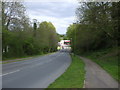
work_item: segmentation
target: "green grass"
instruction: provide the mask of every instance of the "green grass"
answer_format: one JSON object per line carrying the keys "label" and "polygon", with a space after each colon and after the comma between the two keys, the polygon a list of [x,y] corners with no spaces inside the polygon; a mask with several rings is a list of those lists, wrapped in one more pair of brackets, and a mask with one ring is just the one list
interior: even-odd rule
{"label": "green grass", "polygon": [[82,60],[81,61],[79,57],[72,55],[71,54],[72,59],[72,63],[71,64],[65,73],[60,76],[56,81],[51,84],[48,88],[83,88],[85,76],[85,72],[84,67],[85,66],[83,61]]}
{"label": "green grass", "polygon": [[119,69],[120,67],[118,64],[118,57],[119,49],[111,48],[112,49],[107,49],[94,52],[87,54],[86,56],[98,64],[104,69],[115,79],[120,82],[120,76],[119,78],[120,72],[118,71],[118,67]]}

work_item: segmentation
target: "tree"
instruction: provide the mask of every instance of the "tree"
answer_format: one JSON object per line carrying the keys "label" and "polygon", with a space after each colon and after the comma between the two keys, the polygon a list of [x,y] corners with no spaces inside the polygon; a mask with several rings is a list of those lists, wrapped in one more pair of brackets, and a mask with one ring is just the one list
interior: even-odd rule
{"label": "tree", "polygon": [[58,36],[56,32],[56,30],[54,26],[51,22],[47,22],[45,21],[40,23],[38,27],[37,26],[38,23],[36,22],[34,22],[34,27],[32,27],[32,23],[29,19],[25,12],[25,8],[23,4],[20,2],[2,2],[2,20],[2,43],[3,49],[2,47],[3,55],[3,59],[13,57],[20,57],[28,55],[32,55],[39,54],[47,53],[51,52],[56,51],[57,48]]}
{"label": "tree", "polygon": [[10,29],[10,28],[16,26],[14,25],[19,25],[20,27],[21,23],[21,19],[22,21],[24,17],[25,19],[25,8],[21,2],[2,2],[2,10],[3,14],[2,12],[3,20],[3,27],[5,25],[7,30]]}
{"label": "tree", "polygon": [[42,38],[41,39],[40,41],[41,41],[40,45],[41,43],[41,48],[42,46],[45,51],[50,51],[48,52],[54,51],[57,47],[57,41],[58,43],[57,37],[58,39],[57,34],[55,28],[51,22],[45,22],[47,21],[40,23],[38,30],[39,35],[37,36]]}
{"label": "tree", "polygon": [[[118,13],[114,13],[117,12],[118,12],[119,5],[118,2],[114,3],[110,2],[84,2],[79,4],[82,4],[77,8],[76,12],[77,18],[77,24],[73,25],[75,24],[69,26],[67,32],[67,36],[70,38],[72,38],[73,48],[74,52],[87,52],[104,48],[107,48],[116,46],[116,41],[118,40],[119,36],[117,33],[118,33],[118,24],[119,20],[118,17],[119,17]],[[118,18],[115,18],[116,17]]]}
{"label": "tree", "polygon": [[23,49],[24,44],[24,40],[26,36],[23,35],[25,35],[24,33],[28,31],[30,28],[29,19],[25,14],[25,8],[21,2],[2,2],[2,31],[3,29],[2,34],[2,43],[3,49],[2,47],[3,54],[3,58],[6,57],[17,56],[15,57],[23,56],[25,53]]}

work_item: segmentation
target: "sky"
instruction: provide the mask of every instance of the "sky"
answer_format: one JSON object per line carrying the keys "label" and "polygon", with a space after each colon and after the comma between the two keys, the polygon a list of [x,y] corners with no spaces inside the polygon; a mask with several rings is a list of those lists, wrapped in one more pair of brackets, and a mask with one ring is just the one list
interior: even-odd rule
{"label": "sky", "polygon": [[53,22],[51,23],[55,26],[57,33],[61,34],[65,34],[67,30],[67,28],[68,26],[76,21],[76,17],[75,13],[76,9],[78,6],[78,2],[76,1],[69,2],[65,1],[64,3],[64,1],[60,2],[50,2],[46,1],[48,2],[25,2],[25,6],[26,8],[27,14],[32,22],[33,19],[38,19],[36,20],[40,22],[44,21]]}

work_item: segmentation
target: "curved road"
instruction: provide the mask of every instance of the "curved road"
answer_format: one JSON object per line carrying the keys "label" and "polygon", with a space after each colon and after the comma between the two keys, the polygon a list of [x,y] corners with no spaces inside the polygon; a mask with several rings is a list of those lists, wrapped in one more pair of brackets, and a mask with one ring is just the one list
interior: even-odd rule
{"label": "curved road", "polygon": [[3,64],[2,68],[3,72],[3,75],[1,75],[2,79],[2,87],[5,88],[47,88],[50,83],[51,83],[63,73],[67,68],[70,64],[71,63],[71,59],[69,53],[65,52],[57,52],[55,53],[50,55],[42,56],[35,58],[34,58],[27,60],[16,62],[9,63],[7,64]]}

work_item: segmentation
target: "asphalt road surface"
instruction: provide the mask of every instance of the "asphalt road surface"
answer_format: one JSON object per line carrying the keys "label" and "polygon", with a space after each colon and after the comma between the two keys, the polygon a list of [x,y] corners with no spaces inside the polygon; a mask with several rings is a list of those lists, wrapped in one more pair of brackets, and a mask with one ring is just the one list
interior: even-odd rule
{"label": "asphalt road surface", "polygon": [[86,58],[82,57],[79,57],[85,62],[86,68],[85,66],[86,72],[86,77],[85,84],[84,88],[118,88],[118,82],[112,78],[109,74],[98,65],[92,61]]}
{"label": "asphalt road surface", "polygon": [[2,88],[47,88],[50,83],[51,83],[63,73],[67,69],[71,62],[71,60],[70,56],[68,52],[57,52],[55,53],[50,55],[42,56],[34,58],[27,60],[16,62],[9,63],[7,64],[3,64],[2,68],[3,72],[3,73],[0,77],[2,77]]}

